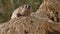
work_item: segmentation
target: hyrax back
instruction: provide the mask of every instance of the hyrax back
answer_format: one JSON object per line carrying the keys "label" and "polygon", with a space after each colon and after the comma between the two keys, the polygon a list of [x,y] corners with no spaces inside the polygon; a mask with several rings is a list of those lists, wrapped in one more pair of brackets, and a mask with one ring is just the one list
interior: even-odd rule
{"label": "hyrax back", "polygon": [[14,11],[11,17],[11,19],[18,18],[16,17],[22,16],[26,16],[30,15],[30,6],[28,5],[24,5],[20,7],[15,10]]}

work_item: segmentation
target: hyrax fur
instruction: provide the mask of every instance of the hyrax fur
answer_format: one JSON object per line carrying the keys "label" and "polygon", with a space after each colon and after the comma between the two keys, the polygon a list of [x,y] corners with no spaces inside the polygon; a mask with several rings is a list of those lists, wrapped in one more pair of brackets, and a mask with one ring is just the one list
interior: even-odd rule
{"label": "hyrax fur", "polygon": [[30,6],[28,5],[24,5],[22,6],[21,6],[15,10],[14,11],[11,17],[11,19],[18,18],[16,17],[22,16],[26,16],[30,15]]}

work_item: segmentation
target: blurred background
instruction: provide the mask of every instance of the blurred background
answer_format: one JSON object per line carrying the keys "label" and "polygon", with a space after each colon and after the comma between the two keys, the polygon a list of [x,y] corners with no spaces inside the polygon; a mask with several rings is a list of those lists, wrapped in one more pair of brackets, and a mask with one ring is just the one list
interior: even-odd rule
{"label": "blurred background", "polygon": [[31,11],[35,12],[38,8],[42,2],[42,0],[0,0],[0,23],[2,23],[6,22],[10,20],[11,15],[15,9],[22,5],[29,4],[27,5],[31,5]]}

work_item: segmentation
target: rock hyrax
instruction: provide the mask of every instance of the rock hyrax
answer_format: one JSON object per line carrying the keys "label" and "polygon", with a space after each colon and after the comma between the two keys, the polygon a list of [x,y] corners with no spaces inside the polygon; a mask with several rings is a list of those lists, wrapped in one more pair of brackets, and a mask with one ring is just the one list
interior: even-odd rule
{"label": "rock hyrax", "polygon": [[11,17],[11,19],[18,18],[16,17],[22,16],[26,16],[30,15],[30,5],[25,5],[21,6],[15,10],[14,11]]}

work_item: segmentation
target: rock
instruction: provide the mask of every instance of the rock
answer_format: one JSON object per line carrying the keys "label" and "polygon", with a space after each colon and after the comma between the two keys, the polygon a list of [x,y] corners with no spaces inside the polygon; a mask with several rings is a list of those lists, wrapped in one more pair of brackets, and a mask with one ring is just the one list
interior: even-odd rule
{"label": "rock", "polygon": [[37,18],[31,17],[19,17],[18,19],[14,19],[9,21],[9,22],[1,24],[0,27],[0,34],[39,34],[39,24],[41,23],[37,21],[41,21]]}
{"label": "rock", "polygon": [[43,0],[43,1],[36,13],[35,12],[32,16],[34,15],[40,17],[48,18],[52,20],[52,21],[59,22],[60,22],[60,3],[59,5],[60,1],[58,0]]}

